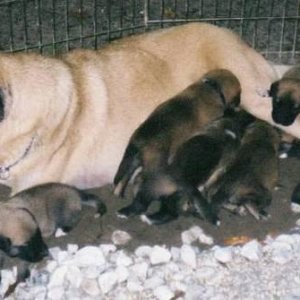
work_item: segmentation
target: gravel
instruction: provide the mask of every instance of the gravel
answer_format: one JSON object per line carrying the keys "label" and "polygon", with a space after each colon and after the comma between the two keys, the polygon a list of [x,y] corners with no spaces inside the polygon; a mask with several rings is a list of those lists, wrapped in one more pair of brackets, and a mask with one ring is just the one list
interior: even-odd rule
{"label": "gravel", "polygon": [[[211,245],[206,251],[194,245],[194,241],[198,240],[208,244],[212,244],[212,238],[206,235],[200,227],[194,226],[182,234],[182,246],[168,248],[163,245],[148,246],[144,244],[131,253],[118,246],[124,244],[124,236],[130,238],[129,234],[120,230],[112,236],[115,244],[102,244],[98,246],[87,246],[80,248],[74,244],[69,244],[65,250],[55,247],[50,249],[51,256],[42,268],[33,267],[30,278],[18,285],[14,293],[6,299],[56,299],[85,299],[156,299],[160,300],[183,299],[193,300],[206,299],[300,299],[300,219],[289,233],[273,237],[269,236],[263,241],[252,240],[242,245],[221,247],[217,245]],[[14,283],[16,276],[16,268],[1,271],[2,281],[0,292],[2,296],[10,285]]]}

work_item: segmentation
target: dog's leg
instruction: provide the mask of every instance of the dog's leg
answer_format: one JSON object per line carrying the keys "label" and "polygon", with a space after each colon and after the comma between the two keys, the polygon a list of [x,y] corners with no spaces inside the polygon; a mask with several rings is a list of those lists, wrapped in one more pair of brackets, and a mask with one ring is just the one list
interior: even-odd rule
{"label": "dog's leg", "polygon": [[114,179],[114,184],[115,186],[114,191],[114,195],[123,197],[124,195],[125,190],[129,181],[137,168],[141,165],[141,161],[139,157],[139,154],[138,149],[135,145],[131,144],[129,144],[126,150],[117,172]]}
{"label": "dog's leg", "polygon": [[295,188],[292,194],[291,201],[293,203],[300,204],[300,182]]}
{"label": "dog's leg", "polygon": [[117,215],[122,218],[126,218],[132,216],[139,215],[147,211],[148,208],[151,203],[154,199],[150,193],[144,193],[141,189],[137,194],[137,195],[133,200],[133,202],[129,205],[125,207],[124,207],[117,212]]}
{"label": "dog's leg", "polygon": [[177,219],[181,210],[180,204],[182,196],[180,192],[176,192],[171,195],[166,197],[161,197],[160,202],[160,208],[157,212],[152,214],[148,214],[143,218],[148,224],[153,225],[151,224],[159,225],[167,223],[176,219]]}
{"label": "dog's leg", "polygon": [[214,225],[220,225],[220,221],[215,210],[213,208],[203,196],[198,189],[195,188],[194,187],[190,193],[192,202],[192,211],[194,215],[208,221],[209,222]]}

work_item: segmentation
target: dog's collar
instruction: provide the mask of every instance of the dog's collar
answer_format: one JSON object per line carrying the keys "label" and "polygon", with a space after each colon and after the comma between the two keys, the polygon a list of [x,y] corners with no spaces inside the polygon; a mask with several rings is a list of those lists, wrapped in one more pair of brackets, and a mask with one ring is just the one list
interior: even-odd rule
{"label": "dog's collar", "polygon": [[28,145],[25,149],[22,155],[16,160],[12,163],[7,166],[1,166],[0,164],[0,180],[7,180],[10,176],[10,169],[16,165],[24,159],[28,154],[31,149],[36,137],[34,134],[31,139]]}
{"label": "dog's collar", "polygon": [[225,107],[227,105],[225,97],[219,84],[214,80],[208,78],[204,78],[202,81],[203,83],[208,84],[211,88],[217,92],[220,97],[222,103]]}

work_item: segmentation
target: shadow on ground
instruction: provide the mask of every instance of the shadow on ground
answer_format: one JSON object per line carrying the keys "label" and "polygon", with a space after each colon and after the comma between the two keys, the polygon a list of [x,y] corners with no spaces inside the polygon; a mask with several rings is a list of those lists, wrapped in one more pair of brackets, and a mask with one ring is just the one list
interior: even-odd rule
{"label": "shadow on ground", "polygon": [[[167,246],[181,246],[181,232],[188,229],[193,225],[197,225],[204,229],[205,232],[213,237],[216,244],[222,245],[227,238],[239,235],[244,235],[262,240],[269,234],[275,235],[286,232],[294,226],[296,221],[300,216],[290,211],[290,196],[294,187],[300,180],[300,161],[295,158],[288,158],[280,161],[280,176],[279,189],[275,191],[272,204],[268,211],[272,217],[267,221],[258,222],[252,217],[248,216],[242,217],[233,215],[225,211],[221,212],[221,227],[215,227],[200,220],[193,217],[181,217],[177,220],[167,224],[158,226],[150,226],[144,223],[137,217],[127,219],[121,219],[116,216],[116,211],[130,202],[129,197],[122,199],[115,197],[112,193],[112,187],[108,186],[90,190],[92,192],[100,196],[107,205],[108,213],[101,218],[94,218],[95,211],[89,207],[84,208],[82,219],[75,229],[66,236],[58,238],[51,238],[47,241],[48,247],[53,247],[58,246],[65,250],[67,244],[78,244],[79,246],[90,245],[98,245],[101,243],[111,243],[111,236],[113,231],[117,230],[123,230],[127,232],[132,236],[132,240],[126,245],[127,249],[132,250],[141,245],[148,245],[163,244]],[[9,192],[8,188],[1,186],[0,191],[1,200],[6,199]],[[5,259],[4,268],[20,263],[15,259]],[[204,244],[198,246],[205,248]]]}

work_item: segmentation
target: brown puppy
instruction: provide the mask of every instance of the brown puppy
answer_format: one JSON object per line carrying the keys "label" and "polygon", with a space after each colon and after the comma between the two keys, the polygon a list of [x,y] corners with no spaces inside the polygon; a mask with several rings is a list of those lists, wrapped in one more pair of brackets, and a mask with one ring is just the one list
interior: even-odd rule
{"label": "brown puppy", "polygon": [[270,121],[271,102],[265,101],[256,90],[268,90],[271,84],[276,78],[272,68],[264,58],[229,30],[205,23],[191,23],[185,25],[159,30],[119,40],[97,51],[85,50],[77,50],[58,58],[54,58],[22,53],[10,54],[0,53],[0,183],[10,186],[13,194],[31,186],[47,182],[63,182],[82,188],[101,186],[112,182],[129,139],[133,132],[159,104],[175,95],[209,71],[218,68],[228,69],[238,77],[242,88],[241,102],[244,107],[255,115]]}
{"label": "brown puppy", "polygon": [[240,84],[237,78],[230,71],[222,69],[212,71],[208,72],[205,76],[156,108],[146,120],[146,121],[139,126],[133,134],[130,140],[114,180],[115,188],[115,194],[119,195],[123,194],[128,182],[136,169],[141,166],[144,173],[155,173],[168,165],[168,160],[176,151],[179,146],[192,136],[196,134],[206,125],[210,122],[223,116],[225,110],[238,105],[240,98]]}
{"label": "brown puppy", "polygon": [[236,157],[223,176],[218,179],[208,190],[206,195],[210,201],[213,210],[217,213],[222,206],[238,213],[242,212],[244,208],[250,212],[256,219],[266,218],[268,215],[264,210],[271,202],[272,197],[271,194],[277,183],[278,179],[278,155],[277,153],[280,139],[277,131],[270,125],[262,121],[257,121],[249,126],[242,140],[242,144],[238,152]]}
{"label": "brown puppy", "polygon": [[0,249],[10,256],[33,262],[41,260],[48,252],[47,247],[42,238],[53,235],[58,227],[66,231],[71,230],[78,222],[81,214],[82,204],[96,204],[99,214],[104,214],[106,210],[105,206],[96,196],[85,193],[73,187],[57,183],[48,183],[25,190],[17,194],[6,202],[0,205]]}
{"label": "brown puppy", "polygon": [[274,122],[282,125],[287,126],[293,124],[296,118],[300,112],[300,65],[296,65],[285,73],[281,79],[275,82],[271,85],[270,94],[272,98],[272,117]]}
{"label": "brown puppy", "polygon": [[217,224],[218,220],[217,216],[213,214],[207,202],[197,188],[205,183],[208,189],[208,181],[213,182],[226,171],[227,166],[232,162],[238,149],[245,128],[250,123],[254,121],[253,117],[243,111],[237,113],[233,112],[226,112],[224,117],[214,121],[206,126],[199,135],[194,136],[179,147],[170,164],[166,169],[164,173],[155,174],[151,180],[142,181],[139,191],[140,195],[135,198],[149,197],[153,200],[160,200],[161,204],[160,210],[154,214],[146,215],[143,219],[152,224],[161,224],[177,218],[180,214],[184,213],[193,214],[199,217],[208,216],[211,223]]}

